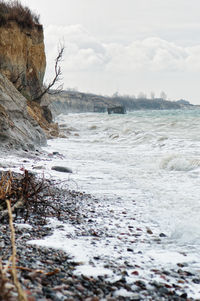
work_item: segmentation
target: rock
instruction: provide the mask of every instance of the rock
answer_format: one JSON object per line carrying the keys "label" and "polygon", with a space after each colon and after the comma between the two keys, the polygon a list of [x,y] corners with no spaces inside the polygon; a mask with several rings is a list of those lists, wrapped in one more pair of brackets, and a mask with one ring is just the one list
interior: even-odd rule
{"label": "rock", "polygon": [[5,242],[4,241],[0,241],[0,248],[4,248],[5,246]]}
{"label": "rock", "polygon": [[142,289],[146,289],[146,285],[144,281],[140,280],[139,280],[135,282],[135,286],[136,285]]}
{"label": "rock", "polygon": [[187,299],[187,293],[182,293],[184,294],[180,295],[181,298],[186,299]]}
{"label": "rock", "polygon": [[55,152],[54,150],[53,155],[60,155],[60,153],[56,151]]}
{"label": "rock", "polygon": [[198,284],[200,284],[200,278],[196,278],[192,279],[193,283]]}
{"label": "rock", "polygon": [[159,236],[162,237],[167,237],[167,235],[163,233],[160,233]]}
{"label": "rock", "polygon": [[39,170],[44,169],[46,168],[43,166],[34,166],[33,169]]}
{"label": "rock", "polygon": [[68,173],[72,173],[72,170],[70,168],[61,166],[54,166],[50,169],[53,170],[60,172]]}
{"label": "rock", "polygon": [[[56,123],[49,123],[46,119],[51,120],[44,116],[44,112],[43,108],[38,102],[34,101],[28,101],[27,104],[28,105],[27,108],[29,114],[39,125],[44,131],[46,133],[46,137],[49,139],[54,138],[59,136],[59,131],[58,124]],[[44,94],[45,98],[48,98],[48,96]]]}
{"label": "rock", "polygon": [[147,227],[146,229],[148,234],[152,235],[153,233],[151,229]]}
{"label": "rock", "polygon": [[88,298],[84,300],[86,301],[99,301],[99,298],[97,297],[88,297]]}
{"label": "rock", "polygon": [[135,251],[131,248],[127,248],[127,251],[129,252],[133,252]]}
{"label": "rock", "polygon": [[4,75],[0,74],[0,147],[7,150],[12,149],[33,149],[33,145],[44,145],[46,142],[45,134],[38,124],[35,119],[30,116],[27,109],[27,101],[22,95],[14,86]]}
{"label": "rock", "polygon": [[40,108],[42,108],[42,113],[43,117],[47,120],[48,123],[52,123],[53,121],[52,113],[51,112],[47,105],[44,105]]}
{"label": "rock", "polygon": [[134,271],[130,274],[137,276],[139,275],[139,272],[138,271]]}

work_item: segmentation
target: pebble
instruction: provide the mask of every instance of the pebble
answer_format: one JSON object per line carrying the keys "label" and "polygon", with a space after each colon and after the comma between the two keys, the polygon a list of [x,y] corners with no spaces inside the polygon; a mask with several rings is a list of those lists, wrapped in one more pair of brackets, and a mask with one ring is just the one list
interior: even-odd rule
{"label": "pebble", "polygon": [[133,252],[135,251],[131,248],[127,248],[127,251],[129,252]]}
{"label": "pebble", "polygon": [[152,235],[153,233],[151,229],[149,228],[146,229],[148,234]]}
{"label": "pebble", "polygon": [[200,278],[196,278],[192,279],[192,281],[196,284],[200,284]]}
{"label": "pebble", "polygon": [[162,237],[167,237],[167,235],[163,233],[160,233],[159,236]]}
{"label": "pebble", "polygon": [[[110,301],[152,300],[157,301],[180,301],[188,298],[187,294],[184,290],[184,286],[190,281],[194,284],[200,284],[200,280],[199,276],[185,270],[186,265],[179,263],[174,270],[151,269],[152,281],[147,282],[142,280],[143,272],[145,268],[142,263],[139,265],[132,259],[129,264],[129,259],[123,262],[110,262],[100,256],[94,254],[93,259],[93,264],[103,259],[105,266],[114,271],[119,280],[114,282],[103,276],[99,276],[96,278],[76,274],[75,270],[78,263],[73,261],[65,252],[48,248],[37,247],[32,245],[26,245],[26,241],[30,239],[38,239],[52,234],[51,228],[42,226],[45,222],[40,214],[31,214],[28,222],[32,227],[23,235],[20,229],[16,230],[17,262],[18,266],[25,269],[18,269],[19,278],[25,290],[29,291],[28,300],[31,301],[97,301],[103,300]],[[91,196],[74,191],[72,191],[58,189],[53,185],[58,193],[59,197],[53,204],[58,206],[62,212],[59,218],[61,222],[66,221],[78,226],[77,235],[84,233],[91,238],[99,240],[101,238],[110,241],[110,233],[105,229],[98,229],[96,223],[97,213],[93,204],[97,204],[98,200],[94,200]],[[9,227],[5,224],[0,224],[0,256],[4,255],[3,261],[4,265],[10,254],[7,248],[10,240]],[[80,208],[86,204],[90,203],[92,210],[84,218]],[[125,246],[128,233],[122,232],[118,242]],[[142,257],[142,252],[137,250],[138,239],[133,241],[136,255],[128,254],[134,258],[139,252]],[[115,295],[116,292],[121,290],[126,291],[128,296],[119,295]],[[168,282],[169,277],[174,280],[174,285]],[[129,282],[128,274],[132,275],[132,283]],[[129,247],[124,249],[130,252],[135,252]],[[142,232],[142,228],[137,228],[135,234],[137,231]],[[55,212],[51,212],[51,217],[55,216]],[[154,238],[152,236],[148,236],[150,241]],[[21,222],[19,217],[16,223]],[[134,231],[135,227],[129,226]],[[156,280],[160,279],[161,283]],[[190,301],[195,299],[189,298]],[[59,200],[62,199],[62,204]]]}
{"label": "pebble", "polygon": [[44,169],[46,168],[43,166],[34,166],[33,169],[39,170]]}

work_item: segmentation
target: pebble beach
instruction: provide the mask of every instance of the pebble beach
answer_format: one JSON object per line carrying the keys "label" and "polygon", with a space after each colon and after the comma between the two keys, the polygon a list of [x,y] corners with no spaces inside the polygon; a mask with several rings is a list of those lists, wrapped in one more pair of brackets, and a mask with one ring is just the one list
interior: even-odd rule
{"label": "pebble beach", "polygon": [[[98,199],[89,194],[70,189],[58,181],[53,180],[50,184],[54,192],[54,198],[49,200],[49,205],[53,205],[60,210],[59,218],[56,212],[50,211],[45,215],[32,213],[25,223],[23,216],[18,215],[14,221],[16,236],[17,258],[18,276],[23,288],[27,293],[29,300],[84,300],[91,301],[106,300],[110,301],[121,300],[200,300],[196,297],[192,297],[189,292],[194,295],[198,290],[200,282],[199,274],[191,271],[187,263],[187,254],[180,255],[180,261],[175,264],[173,268],[167,269],[154,263],[155,259],[148,256],[143,252],[142,245],[152,245],[152,241],[159,245],[167,238],[165,233],[157,233],[156,230],[140,224],[137,214],[130,216],[126,206],[122,205],[120,199],[115,200],[115,206],[107,199]],[[5,222],[1,222],[1,237],[0,254],[5,264],[11,254],[9,225]],[[26,159],[20,157],[13,169],[18,169],[21,163],[34,166],[36,162],[38,166],[41,161],[37,156],[28,154]],[[43,162],[54,156],[60,156],[60,154],[43,154]],[[117,256],[108,253],[113,249],[117,250]],[[41,179],[41,175],[35,173],[35,177]],[[13,300],[15,300],[15,292],[13,292]]]}

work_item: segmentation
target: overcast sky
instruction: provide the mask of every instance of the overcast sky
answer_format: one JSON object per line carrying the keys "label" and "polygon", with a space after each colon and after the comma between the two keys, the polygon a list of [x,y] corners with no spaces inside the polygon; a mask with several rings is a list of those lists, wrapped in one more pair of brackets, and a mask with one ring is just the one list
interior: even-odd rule
{"label": "overcast sky", "polygon": [[188,100],[195,104],[200,104],[200,0],[55,0],[23,0],[21,1],[41,16],[41,24],[44,24],[45,41],[48,65],[46,75],[46,82],[53,76],[53,67],[59,43],[65,43],[64,60],[62,64],[64,88],[76,88],[81,91],[99,93],[105,95],[111,95],[117,91],[121,94],[128,94],[137,96],[140,92],[145,92],[149,97],[152,90],[158,98],[163,90],[171,100],[183,98]]}

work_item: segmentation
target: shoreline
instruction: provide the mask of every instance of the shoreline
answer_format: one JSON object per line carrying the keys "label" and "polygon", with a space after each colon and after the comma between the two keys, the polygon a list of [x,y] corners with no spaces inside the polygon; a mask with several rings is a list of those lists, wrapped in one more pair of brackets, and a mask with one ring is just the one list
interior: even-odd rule
{"label": "shoreline", "polygon": [[[150,233],[151,229],[148,230],[137,228],[137,218],[133,217],[134,226],[130,226],[128,235],[131,236],[133,248],[130,248],[126,241],[127,233],[121,233],[120,237],[116,237],[116,233],[111,234],[102,224],[97,222],[99,214],[102,211],[102,221],[109,216],[116,222],[116,217],[112,210],[104,217],[104,210],[110,201],[96,199],[90,195],[74,191],[70,192],[69,188],[65,189],[58,184],[54,188],[59,194],[60,201],[57,202],[63,213],[58,223],[54,222],[55,226],[51,223],[42,225],[41,216],[30,216],[29,226],[25,226],[18,224],[19,220],[15,225],[16,231],[16,242],[19,266],[25,270],[19,268],[19,278],[24,288],[30,292],[34,300],[86,300],[91,301],[106,300],[110,301],[119,300],[198,300],[187,296],[188,287],[192,282],[195,287],[200,283],[199,275],[192,273],[187,265],[181,262],[177,264],[174,270],[159,269],[149,268],[150,277],[145,279],[145,265],[138,265],[137,256],[143,257],[142,252],[136,252],[137,247],[145,238],[151,245],[151,240],[157,238],[159,242],[163,238]],[[62,234],[66,242],[76,241],[77,238],[84,241],[85,237],[98,247],[106,240],[110,241],[114,240],[118,241],[116,245],[127,247],[127,252],[131,254],[132,263],[121,260],[110,261],[109,257],[102,258],[94,253],[93,258],[88,261],[86,270],[84,263],[70,257],[70,248],[67,253],[61,246],[57,246],[57,250],[44,245],[33,244],[33,240],[44,240],[52,237],[55,232]],[[5,254],[9,244],[9,239],[8,226],[1,223],[1,228],[2,238],[5,243],[1,245],[1,255]],[[30,154],[31,159],[38,163],[43,159]],[[51,160],[53,154],[42,153],[47,160]],[[126,218],[126,212],[122,211],[123,218]],[[65,224],[67,224],[68,229],[64,233]],[[103,209],[102,208],[102,202],[107,205]],[[27,159],[22,156],[22,161]],[[23,162],[25,166],[29,162]],[[97,272],[94,276],[95,268]]]}

